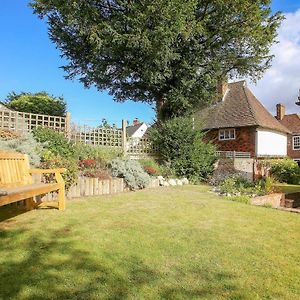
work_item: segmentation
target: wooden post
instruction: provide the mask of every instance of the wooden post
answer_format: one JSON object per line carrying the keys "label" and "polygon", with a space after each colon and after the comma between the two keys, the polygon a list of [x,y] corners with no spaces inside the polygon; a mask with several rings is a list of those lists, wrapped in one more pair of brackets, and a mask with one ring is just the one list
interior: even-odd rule
{"label": "wooden post", "polygon": [[71,113],[69,112],[66,113],[65,122],[65,133],[66,137],[68,140],[69,142],[71,139]]}
{"label": "wooden post", "polygon": [[122,122],[122,141],[123,155],[125,156],[127,155],[126,151],[127,153],[127,134],[126,129],[127,125],[127,121],[123,119]]}

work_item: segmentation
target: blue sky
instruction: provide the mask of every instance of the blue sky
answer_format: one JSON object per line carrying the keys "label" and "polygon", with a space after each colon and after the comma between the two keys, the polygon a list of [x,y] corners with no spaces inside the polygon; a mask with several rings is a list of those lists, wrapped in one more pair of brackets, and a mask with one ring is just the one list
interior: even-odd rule
{"label": "blue sky", "polygon": [[[4,100],[8,93],[12,91],[21,92],[21,91],[34,92],[44,90],[54,95],[63,96],[66,100],[68,105],[68,109],[72,114],[73,121],[82,123],[91,124],[99,123],[102,118],[106,118],[111,123],[115,123],[120,124],[121,119],[133,120],[136,117],[147,122],[151,122],[154,117],[154,111],[149,105],[128,101],[124,103],[117,103],[113,101],[111,96],[104,92],[100,92],[93,88],[89,89],[85,89],[80,83],[64,79],[64,73],[60,68],[64,63],[60,57],[60,53],[51,42],[48,37],[46,23],[36,17],[28,6],[28,0],[1,0],[0,13],[0,39],[1,43],[0,52],[0,100]],[[292,13],[300,8],[300,0],[289,1],[273,0],[273,10],[280,10],[287,13]]]}

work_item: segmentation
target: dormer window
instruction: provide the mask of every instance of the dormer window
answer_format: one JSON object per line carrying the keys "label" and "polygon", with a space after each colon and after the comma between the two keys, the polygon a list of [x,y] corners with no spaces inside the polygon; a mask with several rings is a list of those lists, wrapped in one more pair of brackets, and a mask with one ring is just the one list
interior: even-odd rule
{"label": "dormer window", "polygon": [[236,138],[235,129],[223,129],[219,130],[219,139],[220,141],[227,140],[234,140]]}

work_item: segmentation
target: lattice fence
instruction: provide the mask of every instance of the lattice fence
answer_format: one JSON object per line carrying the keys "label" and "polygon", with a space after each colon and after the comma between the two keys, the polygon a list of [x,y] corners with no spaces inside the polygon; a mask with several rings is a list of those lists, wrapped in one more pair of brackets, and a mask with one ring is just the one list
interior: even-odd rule
{"label": "lattice fence", "polygon": [[0,128],[6,130],[13,131],[22,134],[30,132],[35,128],[40,127],[46,127],[61,132],[65,132],[67,125],[67,117],[61,117],[28,113],[14,111],[8,110],[0,110]]}
{"label": "lattice fence", "polygon": [[129,138],[127,141],[127,147],[126,151],[129,156],[133,158],[137,158],[151,156],[157,156],[157,149],[156,149],[148,138]]}
{"label": "lattice fence", "polygon": [[81,126],[73,124],[71,127],[70,140],[76,143],[82,143],[90,145],[100,146],[115,147],[122,147],[122,129],[106,128],[99,127]]}
{"label": "lattice fence", "polygon": [[122,129],[112,128],[94,127],[82,125],[71,124],[71,118],[70,113],[67,113],[66,117],[62,117],[29,113],[14,111],[0,108],[0,130],[14,134],[19,135],[30,132],[37,127],[49,128],[62,133],[71,141],[75,143],[81,143],[96,146],[113,147],[123,149],[125,155],[127,155],[132,158],[138,158],[150,156],[156,156],[157,150],[154,148],[149,139],[145,138],[127,138],[126,126],[127,122],[123,119],[122,124]]}

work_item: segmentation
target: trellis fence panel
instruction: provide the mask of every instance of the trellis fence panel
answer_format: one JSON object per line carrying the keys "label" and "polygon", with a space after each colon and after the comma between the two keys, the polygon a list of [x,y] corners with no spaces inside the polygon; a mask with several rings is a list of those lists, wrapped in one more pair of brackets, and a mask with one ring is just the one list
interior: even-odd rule
{"label": "trellis fence panel", "polygon": [[59,132],[65,133],[68,128],[68,117],[62,117],[46,115],[37,114],[20,112],[16,111],[6,110],[0,110],[0,128],[6,130],[12,131],[21,134],[27,133],[38,127],[43,127],[50,128]]}
{"label": "trellis fence panel", "polygon": [[122,148],[122,130],[120,129],[96,127],[85,126],[87,125],[81,126],[72,124],[71,129],[70,139],[75,143],[82,143],[90,145],[99,146],[113,147],[117,147]]}
{"label": "trellis fence panel", "polygon": [[127,142],[126,152],[129,157],[133,159],[137,159],[145,157],[157,156],[157,149],[156,149],[148,138],[129,138]]}
{"label": "trellis fence panel", "polygon": [[30,132],[36,128],[40,127],[52,129],[65,135],[69,141],[76,143],[81,143],[89,145],[117,148],[123,150],[125,156],[135,159],[144,158],[150,156],[157,156],[157,149],[155,149],[149,139],[145,138],[128,138],[126,130],[126,120],[122,120],[122,129],[114,128],[94,127],[82,125],[71,124],[71,114],[67,113],[65,117],[54,116],[13,111],[5,108],[0,107],[0,129],[6,131],[19,134],[22,134]]}

